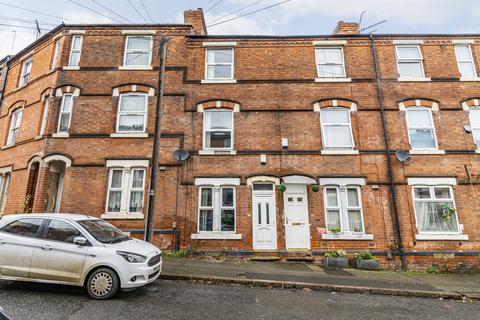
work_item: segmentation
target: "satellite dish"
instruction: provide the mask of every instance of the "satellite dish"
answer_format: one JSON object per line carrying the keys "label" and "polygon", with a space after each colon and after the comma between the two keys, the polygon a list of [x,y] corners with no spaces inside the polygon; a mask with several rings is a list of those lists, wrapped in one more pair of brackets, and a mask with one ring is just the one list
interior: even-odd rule
{"label": "satellite dish", "polygon": [[188,159],[190,155],[188,151],[180,149],[181,150],[177,150],[174,152],[174,156],[176,160],[183,161]]}
{"label": "satellite dish", "polygon": [[395,152],[395,155],[398,161],[403,162],[407,161],[411,159],[409,151],[399,150]]}
{"label": "satellite dish", "polygon": [[469,126],[464,126],[464,129],[466,133],[471,134],[472,132],[472,128]]}

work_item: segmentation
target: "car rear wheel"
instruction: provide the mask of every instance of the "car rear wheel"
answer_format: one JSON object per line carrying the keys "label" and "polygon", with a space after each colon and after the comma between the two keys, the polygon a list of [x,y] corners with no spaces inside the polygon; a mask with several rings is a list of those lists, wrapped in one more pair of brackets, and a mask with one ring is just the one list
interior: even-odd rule
{"label": "car rear wheel", "polygon": [[91,273],[87,280],[86,285],[87,291],[91,298],[99,300],[103,300],[108,299],[112,297],[118,292],[119,288],[119,281],[117,276],[115,272],[108,268],[100,268]]}

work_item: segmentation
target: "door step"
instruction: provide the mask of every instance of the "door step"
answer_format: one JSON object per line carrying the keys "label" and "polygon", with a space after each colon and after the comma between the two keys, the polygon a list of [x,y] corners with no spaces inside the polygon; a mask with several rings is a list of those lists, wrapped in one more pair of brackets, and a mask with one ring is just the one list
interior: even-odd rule
{"label": "door step", "polygon": [[316,259],[311,256],[288,256],[284,259],[287,261],[298,261],[311,262],[316,261],[314,260]]}
{"label": "door step", "polygon": [[270,256],[264,255],[260,255],[258,256],[254,256],[249,259],[252,261],[278,261],[282,259],[281,257],[277,256]]}

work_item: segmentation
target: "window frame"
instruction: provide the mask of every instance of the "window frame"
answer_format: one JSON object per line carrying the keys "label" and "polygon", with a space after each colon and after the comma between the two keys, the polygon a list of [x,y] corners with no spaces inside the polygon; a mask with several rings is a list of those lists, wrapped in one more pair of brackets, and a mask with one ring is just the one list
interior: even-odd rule
{"label": "window frame", "polygon": [[[478,76],[472,50],[471,45],[467,44],[455,44],[454,48],[457,64],[458,69],[461,75],[461,78],[466,79],[476,79]],[[473,69],[474,73],[473,77],[464,77],[461,73],[460,64],[462,63],[470,63]],[[470,55],[470,60],[460,60],[457,51],[458,46],[459,47],[467,47]]]}
{"label": "window frame", "polygon": [[48,96],[47,98],[46,96],[44,103],[44,107],[41,124],[40,129],[39,136],[43,136],[45,134],[47,123],[50,105]]}
{"label": "window frame", "polygon": [[[203,124],[202,129],[203,133],[202,144],[202,149],[204,150],[221,151],[230,151],[234,150],[234,110],[223,108],[217,108],[213,109],[214,108],[210,109],[204,110],[203,115]],[[229,130],[211,130],[206,128],[206,114],[210,112],[230,112],[231,114],[231,129]],[[228,148],[218,148],[206,147],[207,137],[207,131],[210,132],[230,132],[231,138],[231,146]]]}
{"label": "window frame", "polygon": [[[343,79],[347,78],[346,68],[345,61],[344,50],[343,46],[315,46],[315,60],[317,72],[317,78],[322,79]],[[317,51],[321,49],[340,49],[341,51],[342,59],[342,63],[319,63],[317,57]],[[320,75],[320,70],[319,65],[342,65],[343,72],[343,76],[339,77],[335,76],[331,76],[329,77]]]}
{"label": "window frame", "polygon": [[5,172],[7,173],[0,174],[1,179],[0,182],[0,213],[3,213],[5,208],[6,208],[9,192],[10,183],[11,179],[11,172]]}
{"label": "window frame", "polygon": [[[435,127],[435,123],[433,119],[433,113],[431,109],[432,108],[421,106],[414,106],[406,108],[405,113],[406,111],[407,130],[408,140],[412,150],[427,150],[425,151],[434,150],[438,150],[438,141]],[[435,144],[435,148],[417,148],[412,145],[411,135],[410,134],[410,130],[414,130],[417,129],[432,129]],[[431,124],[431,127],[417,126],[414,127],[410,125],[409,112],[416,112],[419,111],[428,111]]]}
{"label": "window frame", "polygon": [[[363,201],[361,189],[361,186],[355,185],[339,185],[329,184],[324,186],[323,196],[324,198],[324,207],[325,225],[328,233],[332,233],[327,226],[329,225],[328,218],[328,210],[339,210],[340,228],[340,234],[359,234],[366,235],[364,216]],[[359,210],[361,215],[362,231],[358,231],[350,230],[348,212],[350,210]],[[348,204],[348,189],[356,189],[359,202],[359,207],[350,207]],[[327,193],[327,189],[336,189],[338,207],[328,206]],[[348,230],[345,230],[344,226],[348,226]]]}
{"label": "window frame", "polygon": [[[114,167],[109,167],[107,191],[105,207],[105,214],[114,215],[120,215],[124,214],[129,215],[136,215],[143,214],[145,207],[145,190],[146,172],[146,168],[142,167],[120,167],[116,166]],[[142,199],[142,211],[132,212],[130,210],[131,191],[139,191],[140,188],[134,188],[137,190],[132,190],[133,180],[133,174],[135,170],[139,170],[143,171],[143,184],[142,190],[143,194]],[[110,197],[110,191],[121,191],[120,204],[120,208],[118,212],[114,211],[109,211],[108,208]],[[114,171],[122,171],[122,182],[121,187],[117,188],[112,188],[111,185]]]}
{"label": "window frame", "polygon": [[[71,67],[79,67],[80,65],[82,52],[83,44],[83,36],[81,35],[73,35],[71,39],[72,39],[71,47],[69,57],[69,61],[68,66]],[[72,59],[73,53],[77,53],[77,51],[79,55],[78,62],[76,65],[72,65]],[[80,38],[80,42],[79,49],[74,49],[75,42],[75,38]]]}
{"label": "window frame", "polygon": [[[198,189],[197,222],[197,230],[198,234],[236,234],[237,230],[237,207],[236,194],[237,196],[236,186],[234,185],[225,184],[225,185],[216,186],[210,185],[200,185]],[[221,214],[222,210],[234,210],[234,231],[221,231]],[[213,210],[212,227],[212,231],[200,231],[200,210]],[[233,189],[233,207],[224,207],[222,204],[222,199],[223,189],[228,188]],[[201,206],[201,195],[203,189],[212,189],[212,206]]]}
{"label": "window frame", "polygon": [[11,146],[16,144],[20,130],[21,123],[23,115],[23,109],[21,108],[17,108],[16,110],[12,111],[10,119],[10,124],[8,132],[7,142],[7,146]]}
{"label": "window frame", "polygon": [[[153,45],[154,41],[153,36],[138,34],[140,35],[130,35],[126,36],[124,53],[123,66],[132,68],[137,67],[150,67],[152,64],[152,59]],[[149,63],[146,65],[135,65],[131,64],[131,65],[127,64],[127,53],[132,52],[147,52],[148,50],[149,56]],[[128,44],[129,38],[149,38],[150,40],[150,49],[128,49]]]}
{"label": "window frame", "polygon": [[[73,112],[74,104],[74,94],[70,93],[66,93],[64,94],[63,94],[59,112],[59,115],[57,129],[57,133],[62,134],[68,134],[70,130]],[[61,119],[63,114],[69,114],[69,119],[68,126],[66,131],[60,131]],[[71,110],[68,112],[62,111],[64,110],[65,102],[67,96],[71,96],[72,101],[71,106]]]}
{"label": "window frame", "polygon": [[[355,141],[353,133],[351,114],[351,109],[344,107],[338,107],[330,106],[321,109],[320,112],[321,138],[322,136],[322,149],[327,150],[355,150],[356,144],[355,146]],[[322,112],[330,111],[333,110],[340,110],[348,112],[349,123],[348,124],[352,146],[331,146],[327,145],[325,131],[325,126],[330,127],[347,126],[347,123],[332,123],[324,124],[322,121]]]}
{"label": "window frame", "polygon": [[[148,109],[148,94],[144,93],[136,92],[131,92],[133,93],[128,93],[120,94],[119,99],[117,111],[116,132],[116,133],[129,134],[146,133],[147,131]],[[141,131],[123,131],[119,130],[120,118],[121,115],[134,116],[143,115],[144,117],[143,130]],[[145,98],[145,102],[144,111],[142,112],[131,112],[121,111],[121,107],[123,99],[126,96],[144,96]]]}
{"label": "window frame", "polygon": [[[422,51],[420,45],[412,44],[406,44],[404,45],[396,45],[395,48],[396,57],[397,71],[399,75],[400,78],[425,78],[424,62],[423,64],[424,59]],[[411,76],[402,75],[400,71],[400,64],[403,63],[420,63],[421,68],[422,72],[421,76]],[[400,58],[399,53],[399,48],[416,48],[419,54],[419,58],[410,59]]]}
{"label": "window frame", "polygon": [[[18,87],[22,87],[28,84],[28,82],[29,82],[33,64],[33,57],[31,56],[22,61],[22,67],[20,75],[19,83]],[[28,74],[27,72],[28,69]]]}
{"label": "window frame", "polygon": [[59,55],[61,44],[61,40],[57,40],[55,43],[54,53],[50,70],[53,71],[58,65],[58,63],[60,55]]}
{"label": "window frame", "polygon": [[[438,185],[413,185],[411,189],[412,197],[413,207],[415,218],[415,225],[417,234],[434,235],[446,235],[444,234],[452,235],[456,235],[463,234],[461,228],[459,221],[457,208],[453,191],[454,191],[451,185],[440,184]],[[457,229],[457,231],[420,231],[418,227],[418,217],[416,207],[416,201],[423,202],[434,202],[441,203],[452,202],[455,210],[455,218]],[[436,201],[435,188],[448,188],[450,193],[451,198],[447,199],[443,199]],[[430,191],[430,199],[421,198],[417,199],[415,196],[415,188],[428,188]]]}
{"label": "window frame", "polygon": [[[205,48],[205,80],[211,80],[215,81],[216,80],[220,81],[225,80],[231,80],[235,79],[234,69],[235,61],[235,51],[234,47],[209,47]],[[211,50],[228,50],[226,49],[231,50],[232,55],[232,59],[231,63],[209,63],[208,60],[208,51]],[[208,67],[211,66],[227,66],[230,65],[231,69],[231,77],[225,77],[221,78],[213,77],[208,77]]]}
{"label": "window frame", "polygon": [[[480,148],[480,106],[474,106],[469,109],[469,117],[470,127],[472,131],[472,135],[474,142],[479,150]],[[477,127],[472,125],[472,111],[476,114],[478,114],[479,121],[479,126]]]}

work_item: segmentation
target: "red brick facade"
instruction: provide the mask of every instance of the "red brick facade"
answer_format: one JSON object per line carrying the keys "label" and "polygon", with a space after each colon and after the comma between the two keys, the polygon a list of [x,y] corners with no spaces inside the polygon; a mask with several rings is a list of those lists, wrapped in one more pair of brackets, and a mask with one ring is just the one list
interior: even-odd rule
{"label": "red brick facade", "polygon": [[[133,234],[144,227],[158,81],[160,36],[165,34],[169,37],[165,89],[165,114],[163,119],[159,184],[155,219],[156,240],[162,247],[172,248],[174,244],[173,228],[180,230],[181,247],[201,251],[251,254],[259,243],[255,219],[254,184],[262,182],[275,184],[272,195],[275,210],[268,221],[275,226],[273,251],[283,254],[303,248],[320,258],[327,249],[370,250],[380,257],[385,267],[399,267],[399,240],[409,267],[428,267],[434,264],[448,264],[453,268],[479,267],[480,242],[479,193],[480,161],[474,138],[463,127],[470,126],[469,113],[479,105],[478,80],[462,81],[454,48],[461,40],[471,48],[475,65],[480,66],[480,37],[447,35],[429,36],[364,36],[349,31],[355,27],[347,23],[343,35],[300,37],[226,37],[205,35],[203,15],[196,10],[186,12],[186,25],[118,26],[60,26],[11,59],[4,97],[0,111],[0,174],[11,176],[4,213],[9,214],[30,209],[35,212],[54,210],[62,212],[80,212],[105,218]],[[458,223],[456,232],[423,233],[419,231],[412,190],[415,185],[452,187]],[[327,230],[325,189],[337,189],[339,196],[359,190],[363,222],[350,222],[350,232]],[[435,150],[413,150],[409,160],[401,164],[393,153],[398,150],[412,150],[407,127],[407,110],[412,107],[431,111],[437,145]],[[354,145],[347,150],[329,149],[320,122],[321,113],[331,107],[348,111]],[[142,211],[130,214],[131,189],[122,185],[121,213],[108,213],[111,172],[120,169],[123,178],[132,180],[136,169],[145,170]],[[124,94],[145,95],[148,102],[145,133],[129,134],[118,133],[119,101]],[[231,149],[221,151],[205,148],[204,126],[209,112],[224,110],[233,116]],[[220,232],[231,220],[220,218],[232,208],[212,205],[213,222],[203,221],[209,233],[199,229],[199,191],[202,186],[212,190],[212,201],[224,199],[220,187],[234,187],[234,231]],[[153,42],[151,68],[123,68],[126,37],[131,35],[152,36]],[[322,79],[317,75],[315,47],[341,47],[344,56],[345,76],[340,79]],[[395,45],[419,45],[423,59],[424,78],[402,79],[397,68]],[[219,81],[206,79],[206,49],[233,48],[233,77]],[[308,206],[296,205],[307,210],[308,240],[289,223],[286,203],[307,199]],[[59,133],[62,101],[71,93],[73,102],[68,131]],[[79,68],[68,67],[73,35],[83,36]],[[8,146],[13,111],[23,109],[20,128],[15,143]],[[18,88],[23,61],[32,56],[32,69],[26,86]],[[392,202],[387,156],[391,161],[396,203]],[[190,156],[186,161],[175,160],[173,153],[179,149],[189,150]],[[380,80],[377,85],[373,40],[377,51]],[[289,183],[307,191],[289,196]],[[286,243],[301,237],[307,246],[300,248]],[[52,71],[56,41],[60,41],[57,65]],[[387,155],[382,117],[387,131],[390,155]],[[356,209],[342,209],[352,221]],[[43,114],[47,115],[42,134]],[[288,187],[284,194],[279,185]]]}

